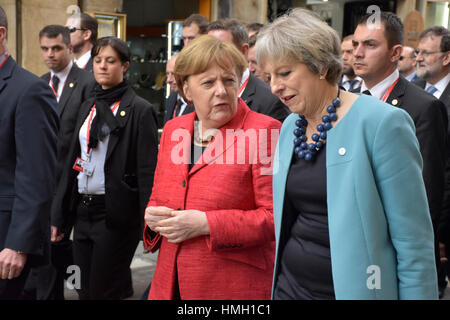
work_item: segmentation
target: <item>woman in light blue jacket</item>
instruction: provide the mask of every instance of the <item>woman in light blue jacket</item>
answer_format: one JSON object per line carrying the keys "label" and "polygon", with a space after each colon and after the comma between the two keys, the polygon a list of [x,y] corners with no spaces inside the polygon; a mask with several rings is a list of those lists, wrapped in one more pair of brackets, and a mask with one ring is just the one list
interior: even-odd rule
{"label": "woman in light blue jacket", "polygon": [[293,112],[284,122],[278,143],[274,166],[273,190],[275,229],[277,244],[273,289],[273,299],[436,299],[438,294],[434,255],[433,233],[421,171],[422,161],[412,119],[402,110],[386,104],[370,96],[341,92],[337,86],[342,69],[340,57],[340,41],[335,31],[306,10],[295,9],[288,15],[279,18],[260,32],[256,45],[256,55],[265,72],[270,74],[272,90]]}

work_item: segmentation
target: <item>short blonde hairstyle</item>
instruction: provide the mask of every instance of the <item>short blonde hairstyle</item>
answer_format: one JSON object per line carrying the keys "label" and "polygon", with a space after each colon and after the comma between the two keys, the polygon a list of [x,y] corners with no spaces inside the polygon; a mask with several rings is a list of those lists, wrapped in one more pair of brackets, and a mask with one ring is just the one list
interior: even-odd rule
{"label": "short blonde hairstyle", "polygon": [[310,11],[297,8],[278,18],[273,22],[265,27],[259,32],[255,47],[255,51],[258,64],[262,65],[267,60],[275,64],[291,60],[305,64],[312,73],[317,74],[322,74],[328,69],[326,77],[327,81],[332,84],[337,84],[341,76],[343,66],[342,65],[340,45],[340,40],[337,32],[320,19],[319,17]]}
{"label": "short blonde hairstyle", "polygon": [[247,66],[247,63],[243,55],[232,43],[224,42],[210,35],[203,35],[196,38],[178,54],[174,70],[176,82],[180,93],[185,98],[183,87],[189,76],[199,74],[207,70],[211,63],[215,63],[224,70],[229,70],[234,69],[238,78],[238,84],[241,80],[244,72]]}

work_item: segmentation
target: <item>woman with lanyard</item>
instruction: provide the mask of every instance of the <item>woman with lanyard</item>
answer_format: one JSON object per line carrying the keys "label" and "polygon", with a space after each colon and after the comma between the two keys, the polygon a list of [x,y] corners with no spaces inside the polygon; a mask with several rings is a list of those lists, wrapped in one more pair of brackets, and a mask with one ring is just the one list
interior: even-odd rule
{"label": "woman with lanyard", "polygon": [[295,9],[260,31],[255,49],[258,62],[266,73],[270,74],[272,90],[293,112],[283,123],[275,155],[273,185],[275,233],[277,243],[272,298],[281,300],[296,299],[437,299],[437,286],[434,253],[433,232],[422,175],[422,161],[412,119],[405,111],[391,106],[373,97],[340,91],[337,86],[342,70],[340,43],[337,33],[318,17],[303,9]]}
{"label": "woman with lanyard", "polygon": [[155,113],[150,103],[136,95],[124,78],[130,63],[130,51],[125,42],[113,37],[106,37],[99,40],[92,51],[94,74],[97,84],[94,90],[94,95],[81,106],[75,132],[70,149],[70,157],[67,163],[52,206],[52,232],[59,241],[62,233],[71,231],[64,229],[74,221],[73,251],[74,257],[74,264],[80,267],[81,277],[81,286],[78,290],[80,299],[122,299],[128,297],[133,293],[129,266],[142,233],[144,212],[152,187],[157,154],[157,130]]}

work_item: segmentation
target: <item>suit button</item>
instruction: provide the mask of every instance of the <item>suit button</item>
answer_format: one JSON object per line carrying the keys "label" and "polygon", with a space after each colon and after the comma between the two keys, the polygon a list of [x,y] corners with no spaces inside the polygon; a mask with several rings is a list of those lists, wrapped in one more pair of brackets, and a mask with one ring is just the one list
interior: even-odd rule
{"label": "suit button", "polygon": [[182,183],[182,187],[185,187],[186,186],[186,182],[185,179]]}

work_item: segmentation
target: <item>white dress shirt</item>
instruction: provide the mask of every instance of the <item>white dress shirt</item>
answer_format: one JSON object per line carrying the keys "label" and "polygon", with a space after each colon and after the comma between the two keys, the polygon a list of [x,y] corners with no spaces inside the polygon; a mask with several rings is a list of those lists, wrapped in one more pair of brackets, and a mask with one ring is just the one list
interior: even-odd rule
{"label": "white dress shirt", "polygon": [[[81,194],[105,195],[105,182],[104,167],[105,161],[109,140],[109,135],[102,141],[99,140],[96,148],[91,150],[90,155],[88,155],[87,136],[88,123],[91,115],[92,109],[91,111],[85,120],[79,132],[79,139],[81,150],[81,159],[86,160],[90,159],[91,167],[93,171],[91,176],[86,175],[84,172],[80,172],[77,177],[78,181],[78,192]],[[119,108],[116,108],[113,113],[116,115]],[[95,109],[92,118],[93,120],[96,114],[96,110]],[[116,104],[114,103],[111,108]]]}
{"label": "white dress shirt", "polygon": [[[450,72],[448,75],[443,78],[435,84],[433,85],[437,90],[432,94],[438,99],[439,99],[450,81]],[[431,84],[427,82],[426,85],[425,90],[427,90],[431,85]]]}
{"label": "white dress shirt", "polygon": [[[248,68],[247,67],[243,74],[239,88],[240,89],[245,82],[249,78],[250,74],[250,72]],[[240,93],[239,91],[239,96],[240,98],[242,94],[245,90],[245,87]]]}
{"label": "white dress shirt", "polygon": [[88,62],[91,57],[91,52],[90,50],[88,51],[78,59],[74,59],[74,61],[80,69],[85,69],[86,66]]}
{"label": "white dress shirt", "polygon": [[[348,75],[343,75],[341,83],[341,86],[347,91],[349,91],[351,89],[355,89],[359,87],[360,87],[362,80],[359,76],[357,76],[353,79],[350,79],[346,76]],[[359,83],[352,88],[350,88],[350,81],[352,81],[353,80],[357,80]]]}
{"label": "white dress shirt", "polygon": [[177,111],[178,111],[178,112],[177,116],[181,116],[186,108],[187,106],[187,104],[183,98],[179,93],[177,96],[177,101],[180,100],[182,101],[182,104]]}
{"label": "white dress shirt", "polygon": [[49,84],[52,88],[52,79],[54,75],[55,75],[60,79],[57,92],[57,101],[59,102],[62,93],[69,73],[73,65],[73,61],[70,61],[68,65],[60,72],[55,74],[52,70],[50,73],[50,77]]}
{"label": "white dress shirt", "polygon": [[368,89],[364,81],[363,82],[361,86],[361,93],[365,91],[365,90],[369,90],[372,96],[376,97],[377,99],[381,100],[391,86],[399,77],[399,73],[398,69],[395,69],[393,73],[377,84],[370,89]]}

